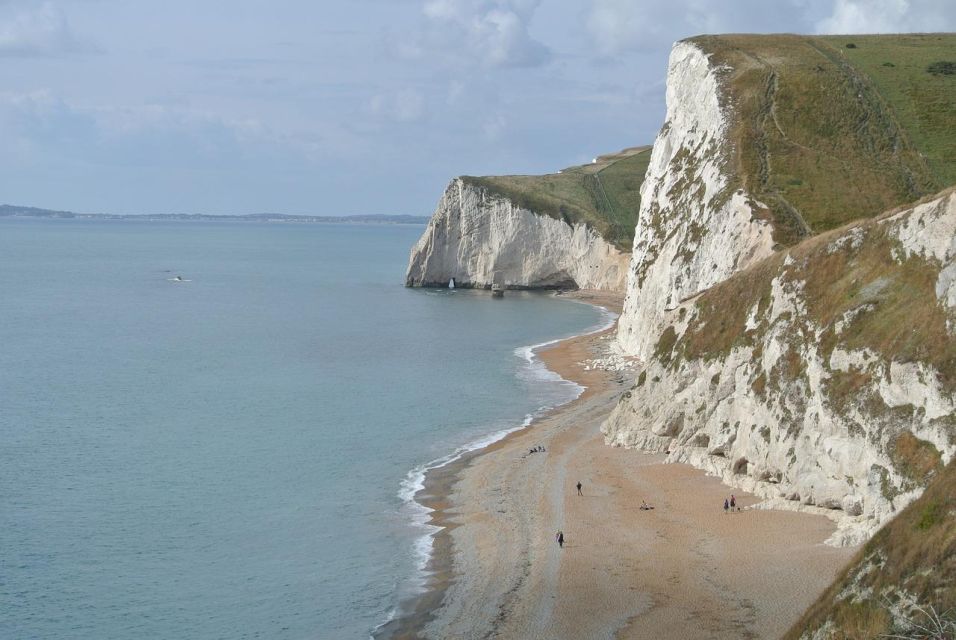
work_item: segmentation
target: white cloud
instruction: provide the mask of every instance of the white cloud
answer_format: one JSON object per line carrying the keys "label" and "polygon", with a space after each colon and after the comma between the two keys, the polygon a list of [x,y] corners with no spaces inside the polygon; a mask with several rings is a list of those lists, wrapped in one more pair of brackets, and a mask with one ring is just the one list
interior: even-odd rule
{"label": "white cloud", "polygon": [[425,18],[420,34],[409,40],[403,39],[395,45],[399,53],[409,57],[439,56],[466,66],[473,65],[488,68],[519,67],[533,67],[547,63],[551,58],[550,49],[530,35],[530,23],[541,0],[427,0],[421,9]]}
{"label": "white cloud", "polygon": [[494,142],[498,140],[506,129],[508,123],[504,116],[500,114],[495,114],[485,120],[482,124],[482,131],[487,140]]}
{"label": "white cloud", "polygon": [[861,33],[887,33],[949,31],[956,28],[956,4],[951,0],[835,0],[831,13],[815,25],[818,33],[844,34]]}
{"label": "white cloud", "polygon": [[36,154],[46,151],[64,155],[75,154],[107,164],[142,163],[146,157],[150,163],[220,161],[282,148],[302,156],[309,156],[312,143],[307,137],[278,132],[255,119],[227,117],[210,111],[153,104],[133,105],[82,105],[64,99],[48,89],[22,93],[0,92],[0,137],[16,143],[17,148]]}
{"label": "white cloud", "polygon": [[372,97],[368,104],[369,110],[375,116],[398,122],[416,122],[422,120],[425,115],[425,98],[421,93],[413,89],[406,88],[395,92],[381,93]]}
{"label": "white cloud", "polygon": [[640,42],[644,25],[648,22],[638,6],[625,0],[595,0],[587,21],[587,27],[598,52],[603,55],[612,55],[629,48],[633,48]]}
{"label": "white cloud", "polygon": [[586,26],[596,52],[603,56],[614,56],[626,51],[652,51],[667,50],[675,40],[706,33],[777,32],[806,32],[812,28],[815,16],[821,15],[821,3],[804,0],[739,0],[719,3],[705,0],[592,0],[587,16]]}
{"label": "white cloud", "polygon": [[43,2],[42,4],[13,2],[8,4],[0,10],[0,56],[9,57],[30,57],[51,56],[72,53],[92,52],[98,50],[93,44],[77,37],[73,32],[63,12],[51,2]]}

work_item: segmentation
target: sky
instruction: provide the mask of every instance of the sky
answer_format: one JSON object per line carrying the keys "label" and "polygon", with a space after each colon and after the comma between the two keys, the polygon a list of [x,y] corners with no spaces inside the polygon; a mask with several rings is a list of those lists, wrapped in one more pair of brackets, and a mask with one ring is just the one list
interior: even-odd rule
{"label": "sky", "polygon": [[663,121],[666,60],[673,41],[701,33],[738,32],[860,33],[956,31],[956,2],[949,0],[271,0],[0,0],[0,202],[91,213],[282,213],[320,215],[429,214],[448,181],[454,176],[552,172],[622,148],[652,142]]}

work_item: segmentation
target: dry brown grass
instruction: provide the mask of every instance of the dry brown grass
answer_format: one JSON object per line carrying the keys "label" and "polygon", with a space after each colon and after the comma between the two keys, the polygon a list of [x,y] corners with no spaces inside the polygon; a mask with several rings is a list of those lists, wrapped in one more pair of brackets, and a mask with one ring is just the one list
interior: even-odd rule
{"label": "dry brown grass", "polygon": [[[808,631],[819,629],[828,619],[834,626],[830,638],[877,638],[892,631],[887,602],[896,602],[902,589],[924,606],[931,605],[938,611],[946,611],[956,606],[956,460],[940,472],[921,496],[879,531],[863,548],[835,582],[786,634],[785,639],[795,640]],[[852,591],[865,594],[858,598],[840,596],[848,592]]]}
{"label": "dry brown grass", "polygon": [[[779,276],[783,282],[802,286],[807,312],[805,317],[796,319],[791,335],[792,348],[816,342],[825,361],[838,345],[846,349],[869,349],[881,355],[885,362],[924,362],[935,368],[945,389],[956,390],[956,342],[947,329],[947,313],[936,297],[935,287],[939,267],[915,255],[901,263],[892,258],[897,242],[883,222],[866,220],[814,237],[789,250],[775,255],[704,292],[696,301],[697,312],[684,335],[672,346],[674,353],[690,359],[712,359],[725,356],[733,347],[759,346],[761,327],[748,331],[745,322],[755,305],[761,318],[769,306],[772,280]],[[830,391],[840,403],[854,401],[862,380],[838,376],[830,381]],[[773,372],[792,381],[804,370],[795,351],[788,352],[786,364]],[[853,228],[860,234],[858,243],[846,243],[837,250],[830,249],[832,242]],[[794,261],[789,267],[782,266],[787,255]],[[838,333],[836,326],[842,320],[844,325]],[[823,329],[818,341],[816,329]]]}
{"label": "dry brown grass", "polygon": [[896,469],[910,480],[918,484],[925,484],[928,479],[942,467],[941,456],[939,452],[932,443],[916,438],[911,432],[905,431],[895,437],[890,447],[890,455]]}

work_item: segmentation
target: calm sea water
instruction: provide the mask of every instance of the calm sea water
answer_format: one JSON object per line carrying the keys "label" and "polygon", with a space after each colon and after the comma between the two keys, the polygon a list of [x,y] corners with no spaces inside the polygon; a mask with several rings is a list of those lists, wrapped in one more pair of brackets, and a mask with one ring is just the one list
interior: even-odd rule
{"label": "calm sea water", "polygon": [[[550,378],[519,347],[581,332],[602,321],[597,309],[544,295],[512,294],[497,302],[484,293],[410,290],[401,286],[408,252],[423,228],[392,226],[0,220],[0,638],[365,638],[413,588],[424,545],[416,507],[406,501],[427,464],[494,432],[518,426],[530,412],[568,400],[576,391]],[[191,282],[169,282],[178,273]]]}

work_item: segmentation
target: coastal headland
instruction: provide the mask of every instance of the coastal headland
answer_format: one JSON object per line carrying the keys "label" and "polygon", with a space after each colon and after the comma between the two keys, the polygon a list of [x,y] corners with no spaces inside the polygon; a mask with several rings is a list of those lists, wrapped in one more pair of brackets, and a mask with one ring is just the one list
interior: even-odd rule
{"label": "coastal headland", "polygon": [[[538,353],[550,369],[587,388],[578,399],[545,415],[530,426],[442,468],[431,471],[417,499],[432,510],[431,523],[440,528],[434,539],[427,591],[400,617],[379,631],[380,638],[778,638],[828,586],[855,551],[822,544],[836,528],[828,518],[803,513],[749,509],[758,499],[738,492],[688,465],[663,463],[664,456],[605,446],[600,427],[629,384],[620,371],[599,364],[611,345],[613,328],[600,333],[565,340]],[[615,294],[580,291],[571,296],[619,312],[622,300]],[[722,501],[734,493],[741,511],[725,514]],[[557,531],[565,533],[563,549],[555,541]],[[653,509],[641,510],[643,500]]]}

